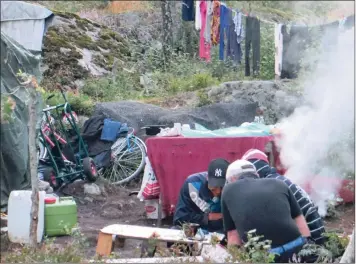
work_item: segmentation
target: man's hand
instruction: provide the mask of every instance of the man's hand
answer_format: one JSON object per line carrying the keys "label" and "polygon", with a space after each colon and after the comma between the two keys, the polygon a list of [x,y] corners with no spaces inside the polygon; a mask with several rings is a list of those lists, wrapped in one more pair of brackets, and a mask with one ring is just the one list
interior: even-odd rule
{"label": "man's hand", "polygon": [[210,220],[208,221],[214,221],[222,219],[222,214],[220,213],[209,213],[208,219]]}

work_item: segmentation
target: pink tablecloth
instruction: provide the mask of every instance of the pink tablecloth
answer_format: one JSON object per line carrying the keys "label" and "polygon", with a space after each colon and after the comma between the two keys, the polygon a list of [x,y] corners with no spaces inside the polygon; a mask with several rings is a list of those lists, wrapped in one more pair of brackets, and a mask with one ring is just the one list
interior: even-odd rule
{"label": "pink tablecloth", "polygon": [[194,173],[206,171],[209,163],[212,159],[223,158],[231,162],[241,157],[249,148],[255,148],[264,151],[266,143],[272,140],[272,136],[264,137],[237,137],[221,138],[223,137],[209,138],[159,137],[149,138],[146,142],[149,158],[153,169],[157,177],[161,190],[162,207],[167,213],[171,213],[177,201],[180,189],[187,177]]}

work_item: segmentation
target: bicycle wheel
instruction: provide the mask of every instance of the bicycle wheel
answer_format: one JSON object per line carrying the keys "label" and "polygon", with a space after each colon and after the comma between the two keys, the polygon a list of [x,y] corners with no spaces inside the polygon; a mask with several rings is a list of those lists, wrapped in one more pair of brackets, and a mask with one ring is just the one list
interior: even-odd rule
{"label": "bicycle wheel", "polygon": [[123,184],[129,182],[140,174],[144,167],[146,154],[145,148],[139,140],[134,136],[130,136],[125,138],[120,138],[115,142],[111,148],[112,154],[110,167],[106,169],[103,173],[103,177],[107,179],[111,183],[117,185]]}

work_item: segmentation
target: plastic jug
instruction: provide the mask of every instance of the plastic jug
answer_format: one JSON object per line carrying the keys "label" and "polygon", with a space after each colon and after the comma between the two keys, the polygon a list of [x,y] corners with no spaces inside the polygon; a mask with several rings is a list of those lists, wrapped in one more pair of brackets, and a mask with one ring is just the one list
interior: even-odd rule
{"label": "plastic jug", "polygon": [[77,225],[77,207],[76,203],[72,197],[61,197],[57,198],[51,197],[53,201],[49,199],[46,201],[45,208],[45,232],[46,236],[54,236],[69,235],[74,227]]}
{"label": "plastic jug", "polygon": [[[8,232],[9,240],[14,243],[22,243],[26,244],[30,242],[30,230],[31,210],[32,204],[31,197],[32,191],[11,191],[8,202]],[[44,204],[45,192],[40,190],[39,195],[39,209],[38,216],[37,239],[38,243],[42,241],[44,230]]]}

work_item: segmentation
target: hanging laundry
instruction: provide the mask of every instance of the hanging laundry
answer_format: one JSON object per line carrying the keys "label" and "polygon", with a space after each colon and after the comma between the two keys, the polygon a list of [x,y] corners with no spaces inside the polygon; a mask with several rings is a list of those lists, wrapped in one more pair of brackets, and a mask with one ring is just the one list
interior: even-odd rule
{"label": "hanging laundry", "polygon": [[211,45],[205,41],[204,35],[206,24],[207,4],[207,2],[205,1],[200,1],[200,6],[201,22],[200,39],[199,50],[199,54],[200,58],[205,59],[208,61],[210,61],[211,55],[210,56]]}
{"label": "hanging laundry", "polygon": [[258,75],[259,73],[260,57],[260,21],[255,17],[248,16],[247,18],[246,16],[246,24],[245,55],[245,76],[250,76],[250,51],[252,47],[252,63],[253,75]]}
{"label": "hanging laundry", "polygon": [[283,49],[283,45],[282,24],[275,24],[275,33],[274,31],[275,37],[275,75],[279,77],[281,76],[282,67]]}
{"label": "hanging laundry", "polygon": [[194,21],[195,19],[194,2],[194,0],[183,0],[182,3],[182,20],[185,21]]}
{"label": "hanging laundry", "polygon": [[282,61],[282,66],[280,78],[283,79],[288,78],[286,79],[291,79],[293,75],[291,73],[291,65],[294,63],[290,63],[290,61],[287,56],[288,54],[289,47],[290,41],[290,35],[287,30],[287,26],[282,24],[281,31],[283,42]]}
{"label": "hanging laundry", "polygon": [[236,8],[233,20],[235,25],[235,31],[237,35],[237,43],[238,41],[239,45],[245,36],[244,30],[242,22],[242,13],[237,9]]}
{"label": "hanging laundry", "polygon": [[338,41],[339,27],[339,21],[334,21],[336,22],[326,24],[321,26],[320,26],[322,34],[322,46],[327,52],[330,51],[334,50],[335,46],[336,46]]}
{"label": "hanging laundry", "polygon": [[229,24],[228,31],[227,52],[227,57],[231,58],[231,59],[234,63],[234,65],[241,64],[242,52],[241,46],[238,40],[238,36],[235,30],[235,24],[233,20],[233,14],[232,10],[229,10],[228,15],[228,20]]}
{"label": "hanging laundry", "polygon": [[309,32],[309,28],[306,26],[302,26],[292,25],[288,35],[285,24],[282,28],[283,42],[282,68],[281,74],[281,78],[284,79],[284,78],[293,79],[297,78],[300,67],[300,59],[304,56],[307,46],[311,42],[311,37]]}
{"label": "hanging laundry", "polygon": [[225,38],[225,33],[227,32],[228,26],[227,15],[228,9],[225,5],[221,5],[220,8],[220,39],[219,44],[220,42],[219,51],[219,58],[220,60],[224,60],[224,56],[225,42],[224,44]]}
{"label": "hanging laundry", "polygon": [[345,17],[339,20],[339,30],[344,30],[344,26],[346,21],[346,17]]}
{"label": "hanging laundry", "polygon": [[235,26],[232,14],[232,10],[221,4],[220,9],[220,41],[219,56],[220,60],[224,60],[225,46],[225,38],[227,39],[226,50],[226,57],[230,57],[235,64],[241,64],[242,51],[241,46],[238,42],[237,37],[235,30]]}
{"label": "hanging laundry", "polygon": [[211,40],[213,45],[217,45],[219,43],[220,31],[220,2],[216,0],[214,0],[213,3],[213,10],[212,25]]}
{"label": "hanging laundry", "polygon": [[354,14],[352,15],[351,15],[347,17],[345,22],[344,25],[344,29],[347,30],[348,30],[354,27],[355,25],[355,14]]}
{"label": "hanging laundry", "polygon": [[212,25],[213,9],[213,2],[211,1],[206,1],[207,6],[206,19],[205,24],[206,24],[204,32],[204,37],[206,42],[210,44],[211,44],[211,29]]}
{"label": "hanging laundry", "polygon": [[201,21],[200,6],[200,2],[202,1],[195,1],[195,26],[196,30],[200,30],[201,28]]}

